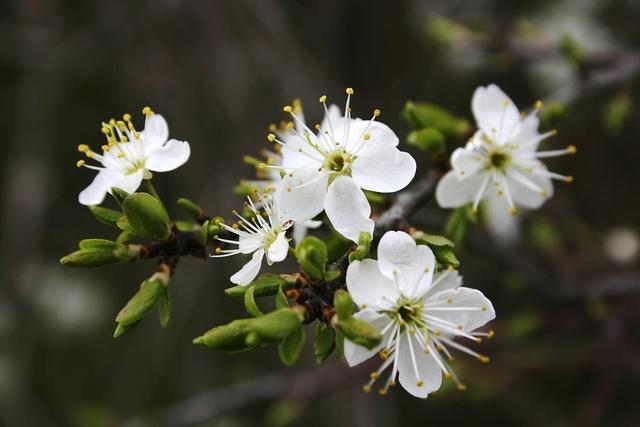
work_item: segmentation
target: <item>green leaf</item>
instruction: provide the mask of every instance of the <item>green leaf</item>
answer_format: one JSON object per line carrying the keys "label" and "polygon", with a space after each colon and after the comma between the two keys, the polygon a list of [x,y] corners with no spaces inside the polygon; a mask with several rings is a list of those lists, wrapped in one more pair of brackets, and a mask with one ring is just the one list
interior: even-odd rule
{"label": "green leaf", "polygon": [[346,318],[338,318],[338,326],[345,337],[354,343],[370,350],[379,344],[382,338],[378,330],[371,324],[360,320],[354,317],[350,317]]}
{"label": "green leaf", "polygon": [[138,235],[136,231],[130,224],[126,216],[122,215],[117,222],[117,226],[125,233],[126,233],[131,236],[136,236]]}
{"label": "green leaf", "polygon": [[164,293],[161,294],[158,301],[159,317],[160,323],[163,328],[167,327],[170,321],[171,313],[171,302],[169,293],[167,288]]}
{"label": "green leaf", "polygon": [[118,236],[116,240],[119,243],[125,243],[130,240],[134,236],[130,233],[126,231],[122,231]]}
{"label": "green leaf", "polygon": [[334,294],[334,306],[337,315],[339,319],[345,319],[351,317],[353,310],[353,302],[348,292],[343,289],[338,289]]}
{"label": "green leaf", "polygon": [[112,251],[120,247],[123,247],[124,245],[118,243],[110,240],[104,239],[99,239],[93,238],[95,239],[84,239],[79,242],[79,247],[82,249],[99,249],[108,250]]}
{"label": "green leaf", "polygon": [[147,193],[133,193],[126,198],[123,203],[123,209],[129,224],[138,236],[148,237],[160,240],[165,240],[171,236],[171,232],[170,219],[161,202],[155,197]]}
{"label": "green leaf", "polygon": [[117,228],[117,223],[118,219],[122,216],[122,212],[115,210],[95,205],[87,207],[97,220],[104,224]]}
{"label": "green leaf", "polygon": [[451,248],[446,246],[437,247],[437,246],[430,247],[433,252],[438,263],[442,264],[456,268],[459,267],[460,263],[455,254]]}
{"label": "green leaf", "polygon": [[255,317],[258,317],[263,315],[262,311],[260,310],[255,301],[254,296],[255,286],[249,286],[244,296],[244,303],[246,311],[251,315]]}
{"label": "green leaf", "polygon": [[275,303],[276,309],[278,309],[285,308],[289,306],[288,300],[281,286],[280,286],[276,294]]}
{"label": "green leaf", "polygon": [[118,204],[121,206],[126,198],[129,196],[129,193],[124,190],[117,187],[112,187],[111,192],[111,194]]}
{"label": "green leaf", "polygon": [[192,201],[186,198],[181,198],[177,200],[177,204],[191,217],[196,220],[200,220],[205,214],[204,210],[198,205]]}
{"label": "green leaf", "polygon": [[335,347],[335,343],[336,339],[334,330],[326,325],[325,323],[319,322],[316,328],[314,340],[314,353],[317,364],[321,364],[333,351]]}
{"label": "green leaf", "polygon": [[280,358],[283,364],[287,366],[292,366],[297,361],[304,346],[306,335],[304,328],[300,327],[299,328],[282,341],[281,342],[278,349]]}
{"label": "green leaf", "polygon": [[446,148],[444,135],[437,128],[423,128],[425,129],[415,130],[410,133],[407,138],[407,142],[408,144],[428,153],[440,153],[444,152]]}
{"label": "green leaf", "polygon": [[254,296],[260,297],[263,296],[275,295],[280,287],[284,291],[292,288],[295,284],[289,282],[279,275],[271,274],[266,273],[262,275],[252,282],[251,282],[249,286],[236,286],[226,289],[225,292],[228,296],[235,297],[243,297],[247,291],[249,287],[254,287]]}
{"label": "green leaf", "polygon": [[412,237],[415,239],[418,244],[440,247],[444,246],[453,248],[455,245],[452,241],[445,237],[444,236],[428,234],[420,231],[412,233]]}
{"label": "green leaf", "polygon": [[467,121],[456,117],[446,110],[436,105],[428,103],[419,103],[407,102],[402,114],[406,121],[415,129],[432,128],[436,129],[446,135],[451,135],[460,137],[465,135],[469,131],[470,127]]}
{"label": "green leaf", "polygon": [[324,243],[319,239],[310,235],[297,244],[295,250],[295,255],[303,271],[313,280],[321,280],[324,276],[327,261],[328,261],[327,249]]}

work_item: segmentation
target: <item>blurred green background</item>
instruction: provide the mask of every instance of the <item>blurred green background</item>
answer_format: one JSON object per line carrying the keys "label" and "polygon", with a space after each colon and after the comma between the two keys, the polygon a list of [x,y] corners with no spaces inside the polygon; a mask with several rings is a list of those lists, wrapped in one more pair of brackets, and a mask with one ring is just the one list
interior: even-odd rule
{"label": "blurred green background", "polygon": [[[640,267],[638,262],[640,125],[640,2],[633,0],[577,0],[501,2],[496,0],[298,1],[245,0],[225,1],[136,0],[132,1],[4,0],[0,5],[0,171],[2,175],[0,205],[0,426],[386,426],[401,425],[640,426],[637,392],[640,382]],[[470,121],[470,98],[477,85],[497,82],[523,110],[541,98],[547,105],[544,127],[560,130],[549,146],[577,145],[578,155],[549,161],[550,169],[577,177],[572,185],[559,184],[554,198],[523,221],[521,242],[509,250],[494,242],[480,226],[469,235],[459,254],[466,283],[483,291],[496,305],[495,338],[479,347],[493,358],[488,366],[459,356],[456,369],[469,387],[465,393],[448,386],[423,402],[397,389],[385,397],[360,392],[367,372],[350,370],[334,358],[318,369],[308,348],[295,368],[282,368],[274,347],[236,355],[219,354],[191,346],[191,339],[212,326],[243,315],[242,302],[226,298],[222,292],[241,260],[213,261],[183,260],[171,284],[173,322],[163,331],[152,316],[119,340],[112,339],[115,314],[154,267],[152,262],[89,270],[61,268],[57,261],[83,237],[115,237],[77,203],[77,195],[94,175],[75,167],[78,143],[101,144],[100,121],[130,111],[141,124],[140,108],[148,104],[167,118],[173,137],[190,141],[193,155],[187,165],[154,181],[167,202],[182,196],[197,200],[212,213],[225,214],[242,202],[230,191],[240,178],[254,175],[241,159],[264,148],[267,124],[282,119],[281,106],[300,97],[312,122],[320,121],[319,94],[342,103],[345,86],[354,86],[353,114],[366,117],[375,106],[403,141],[410,129],[399,115],[406,100],[435,102]],[[432,203],[417,214],[413,224],[438,232],[447,215]],[[449,140],[451,149],[465,141]]]}

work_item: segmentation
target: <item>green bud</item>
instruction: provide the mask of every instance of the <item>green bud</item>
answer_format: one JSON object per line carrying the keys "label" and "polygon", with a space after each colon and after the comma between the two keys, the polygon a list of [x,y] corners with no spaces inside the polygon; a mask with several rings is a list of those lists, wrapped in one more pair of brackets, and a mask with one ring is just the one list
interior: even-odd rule
{"label": "green bud", "polygon": [[117,338],[125,334],[134,328],[139,322],[135,322],[135,323],[124,325],[126,324],[117,324],[116,328],[113,335],[113,338]]}
{"label": "green bud", "polygon": [[437,130],[446,135],[463,136],[469,131],[470,127],[467,121],[456,117],[441,107],[427,103],[419,103],[407,102],[403,111],[403,116],[408,123],[416,129],[432,128]]}
{"label": "green bud", "polygon": [[204,210],[198,205],[192,201],[188,199],[184,198],[177,199],[177,203],[188,215],[197,220],[201,219],[205,214]]}
{"label": "green bud", "polygon": [[273,274],[263,274],[247,286],[235,286],[225,290],[225,294],[232,297],[243,297],[249,288],[250,287],[254,287],[254,296],[258,297],[263,296],[275,295],[280,287],[284,290],[292,288],[296,283],[288,281],[281,276]]}
{"label": "green bud", "polygon": [[117,228],[117,221],[123,214],[119,211],[95,205],[87,207],[97,220],[104,224],[112,226]]}
{"label": "green bud", "polygon": [[146,280],[142,283],[138,292],[133,296],[119,313],[116,318],[116,322],[127,325],[135,323],[141,320],[155,305],[167,290],[168,278],[168,273],[156,273],[151,278]]}
{"label": "green bud", "polygon": [[335,347],[335,333],[333,329],[325,324],[326,323],[319,322],[315,332],[314,345],[314,353],[317,364],[321,364],[333,351]]}
{"label": "green bud", "polygon": [[356,344],[364,347],[370,350],[379,344],[381,340],[381,336],[378,330],[371,324],[360,320],[354,317],[350,317],[346,318],[338,318],[338,326],[344,337]]}
{"label": "green bud", "polygon": [[249,196],[253,196],[256,190],[256,187],[248,182],[243,180],[233,188],[233,192],[237,195],[241,197],[245,198]]}
{"label": "green bud", "polygon": [[299,308],[283,308],[253,319],[251,324],[252,330],[258,334],[264,341],[278,341],[287,337],[292,333],[299,328],[304,318],[303,311]]}
{"label": "green bud", "polygon": [[259,344],[260,340],[258,334],[251,331],[250,327],[252,319],[238,319],[226,325],[215,327],[206,332],[202,336],[198,337],[193,340],[194,344],[203,346],[217,350],[228,352],[237,352],[249,350]]}
{"label": "green bud", "polygon": [[[220,224],[225,222],[222,217],[214,217],[208,224],[206,228],[207,229],[206,233],[207,243],[210,244],[214,242],[214,236],[218,235],[224,231]],[[204,229],[204,224],[203,227]]]}
{"label": "green bud", "polygon": [[117,187],[112,187],[111,190],[111,194],[118,204],[121,206],[126,198],[129,196],[129,193],[124,190]]}
{"label": "green bud", "polygon": [[113,250],[98,248],[91,248],[89,249],[80,249],[60,259],[60,263],[63,265],[73,267],[95,267],[119,263],[123,261],[115,256]]}
{"label": "green bud", "polygon": [[171,229],[169,217],[162,204],[157,198],[147,193],[133,193],[126,198],[123,203],[123,209],[129,224],[136,234],[143,237],[148,237],[160,240],[165,240],[171,236]]}
{"label": "green bud", "polygon": [[568,34],[565,33],[562,37],[560,41],[560,51],[571,64],[577,67],[581,67],[585,62],[586,58],[586,54],[582,46],[572,37]]}
{"label": "green bud", "polygon": [[438,129],[432,128],[426,128],[413,131],[408,135],[407,140],[408,144],[428,153],[441,153],[445,151],[445,139],[443,134]]}
{"label": "green bud", "polygon": [[452,241],[445,237],[444,236],[427,234],[421,231],[417,231],[411,234],[417,244],[427,245],[431,247],[435,246],[438,247],[445,246],[450,247],[454,247],[455,245]]}
{"label": "green bud", "polygon": [[306,338],[305,330],[301,327],[297,327],[299,328],[293,332],[280,343],[278,350],[281,361],[286,366],[293,366],[299,357],[304,345]]}
{"label": "green bud", "polygon": [[357,248],[349,254],[349,263],[357,260],[362,260],[370,256],[370,248],[372,240],[371,234],[366,232],[361,232],[359,235],[359,242]]}
{"label": "green bud", "polygon": [[351,317],[353,310],[353,302],[348,292],[343,289],[338,289],[334,294],[334,306],[337,315],[339,319],[345,319]]}
{"label": "green bud", "polygon": [[200,228],[199,224],[189,221],[175,221],[176,228],[180,231],[183,232],[190,232],[199,230]]}
{"label": "green bud", "polygon": [[79,242],[79,249],[102,249],[106,250],[113,251],[119,247],[125,246],[124,245],[110,240],[104,239],[84,239]]}
{"label": "green bud", "polygon": [[321,280],[324,276],[325,271],[328,258],[326,245],[319,239],[310,235],[297,244],[295,250],[295,255],[303,271],[312,279],[317,280]]}
{"label": "green bud", "polygon": [[459,267],[460,263],[455,254],[452,248],[447,246],[430,246],[434,254],[436,261],[440,264],[453,267],[455,268]]}

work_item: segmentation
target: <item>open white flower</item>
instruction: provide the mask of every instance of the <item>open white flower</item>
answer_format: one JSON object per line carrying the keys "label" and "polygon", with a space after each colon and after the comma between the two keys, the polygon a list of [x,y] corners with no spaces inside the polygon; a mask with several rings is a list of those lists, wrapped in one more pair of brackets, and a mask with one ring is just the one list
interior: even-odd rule
{"label": "open white flower", "polygon": [[168,127],[164,118],[160,114],[155,114],[148,106],[142,110],[146,117],[144,131],[137,132],[128,113],[123,116],[123,120],[117,121],[113,119],[106,123],[102,122],[102,130],[108,142],[102,146],[102,154],[98,154],[90,149],[88,145],[80,144],[77,149],[89,158],[99,162],[100,166],[86,164],[86,160],[79,160],[76,165],[99,171],[92,183],[79,194],[79,203],[86,205],[96,205],[102,203],[106,195],[114,187],[120,188],[130,193],[135,191],[140,185],[143,179],[151,179],[151,172],[166,172],[177,168],[185,163],[189,159],[190,153],[190,145],[186,142],[173,139],[168,140]]}
{"label": "open white flower", "polygon": [[281,146],[282,166],[265,164],[264,167],[281,171],[284,177],[276,192],[280,207],[285,214],[297,223],[311,219],[324,210],[335,229],[345,237],[357,242],[361,231],[373,233],[374,223],[370,218],[371,208],[362,189],[384,193],[397,191],[408,185],[415,175],[416,164],[412,156],[397,149],[399,140],[393,131],[385,125],[375,121],[380,114],[380,110],[375,110],[370,120],[351,119],[350,99],[354,91],[348,87],[344,117],[336,106],[326,107],[326,95],[319,98],[325,109],[325,116],[322,123],[315,126],[317,135],[308,127],[291,106],[284,107],[284,111],[290,113],[297,127],[291,127],[289,132],[279,137],[272,133],[267,138]]}
{"label": "open white flower", "polygon": [[252,258],[237,272],[230,277],[231,282],[240,285],[247,285],[253,281],[260,271],[263,259],[266,255],[268,265],[282,261],[286,258],[289,248],[289,242],[285,235],[292,222],[282,217],[273,198],[258,195],[258,202],[266,215],[266,220],[249,196],[247,205],[255,216],[250,220],[243,217],[235,211],[233,213],[239,218],[239,222],[231,226],[221,223],[219,224],[227,231],[238,236],[238,241],[223,238],[216,236],[215,239],[226,244],[238,246],[233,249],[225,249],[217,248],[213,257],[225,257],[240,254],[252,254]]}
{"label": "open white flower", "polygon": [[557,133],[553,130],[545,133],[538,133],[539,120],[536,113],[542,106],[541,102],[537,103],[535,111],[523,117],[510,98],[496,85],[477,88],[472,99],[472,110],[479,129],[465,147],[457,149],[453,152],[451,158],[452,170],[446,174],[438,184],[436,198],[441,207],[449,208],[462,206],[471,202],[476,210],[481,201],[493,194],[503,198],[505,207],[510,214],[515,214],[518,207],[534,209],[540,207],[553,193],[552,179],[568,182],[574,181],[572,177],[550,172],[539,159],[544,158],[576,153],[576,146],[569,146],[565,149],[546,151],[537,151],[541,141]]}
{"label": "open white flower", "polygon": [[446,361],[452,359],[450,350],[455,349],[468,354],[486,363],[488,359],[454,340],[459,337],[477,342],[484,336],[492,336],[491,332],[473,332],[494,318],[495,314],[492,304],[480,291],[460,286],[461,280],[456,271],[447,271],[434,276],[435,261],[433,253],[427,246],[419,245],[406,233],[391,231],[382,236],[378,248],[378,260],[367,259],[350,264],[347,271],[346,282],[350,294],[361,310],[355,314],[358,319],[369,322],[381,331],[382,342],[372,351],[345,340],[345,356],[350,366],[356,365],[379,353],[383,361],[379,369],[371,373],[371,379],[363,388],[368,392],[384,371],[390,369],[390,374],[378,392],[386,394],[390,386],[395,385],[397,376],[404,389],[414,396],[424,398],[441,386],[442,376],[454,379],[460,389],[465,388]]}

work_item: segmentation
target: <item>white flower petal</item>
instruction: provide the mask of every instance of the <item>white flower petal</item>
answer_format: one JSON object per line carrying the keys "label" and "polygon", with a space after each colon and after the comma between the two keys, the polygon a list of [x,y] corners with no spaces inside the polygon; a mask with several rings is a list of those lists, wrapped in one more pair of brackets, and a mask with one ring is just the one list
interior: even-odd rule
{"label": "white flower petal", "polygon": [[528,179],[534,184],[545,192],[545,195],[513,179],[509,178],[508,184],[515,204],[526,208],[535,209],[541,207],[547,199],[553,195],[553,185],[550,178],[525,172],[520,172],[524,177]]}
{"label": "white flower petal", "polygon": [[130,174],[122,175],[124,174],[113,174],[114,178],[108,190],[110,194],[112,187],[116,187],[126,191],[126,192],[131,193],[135,192],[139,187],[142,182],[144,171],[140,169],[135,172]]}
{"label": "white flower petal", "polygon": [[538,130],[540,121],[537,115],[537,111],[533,111],[526,116],[522,121],[521,125],[517,133],[513,138],[513,143],[527,143],[526,145],[520,147],[532,152],[537,151],[540,141],[532,143],[529,141],[535,140],[539,134]]}
{"label": "white flower petal", "polygon": [[515,133],[521,121],[519,111],[513,102],[498,86],[492,84],[486,87],[478,87],[474,93],[472,100],[472,110],[477,123],[478,127],[484,131],[486,135],[493,139],[496,144],[503,144],[506,139]]}
{"label": "white flower petal", "polygon": [[281,149],[282,157],[282,165],[287,168],[293,169],[298,168],[306,168],[316,170],[321,166],[322,160],[321,156],[312,145],[322,144],[317,136],[313,134],[308,135],[311,145],[301,134],[290,133],[282,137],[282,141],[285,145]]}
{"label": "white flower petal", "polygon": [[280,212],[282,216],[290,219],[297,223],[306,221],[314,217],[322,211],[324,207],[324,202],[327,191],[327,183],[328,179],[327,175],[314,170],[294,169],[291,174],[287,174],[279,185],[275,195]]}
{"label": "white flower petal", "polygon": [[149,170],[159,172],[164,172],[173,170],[186,163],[190,156],[190,145],[186,142],[173,139],[168,141],[164,145],[158,146],[148,152],[145,167]]}
{"label": "white flower petal", "polygon": [[396,301],[399,297],[399,292],[391,280],[382,275],[378,267],[378,261],[370,259],[363,259],[365,260],[352,262],[348,267],[346,277],[347,288],[354,302],[361,307],[369,307],[377,309],[383,309],[390,308],[392,301]]}
{"label": "white flower petal", "polygon": [[[419,344],[414,335],[405,333],[401,337],[399,345],[399,357],[398,361],[399,381],[402,386],[407,392],[416,397],[422,398],[426,398],[430,393],[439,389],[442,382],[442,371],[431,355],[426,354]],[[415,368],[412,356],[412,352],[415,359]],[[410,346],[408,340],[412,339],[412,345]]]}
{"label": "white flower petal", "polygon": [[519,224],[523,214],[511,215],[508,210],[504,197],[500,197],[494,194],[486,199],[484,206],[486,213],[483,218],[489,232],[497,244],[502,247],[507,247],[513,245],[518,239],[520,235]]}
{"label": "white flower petal", "polygon": [[107,170],[100,170],[90,185],[85,188],[79,195],[79,202],[84,205],[90,206],[91,205],[98,205],[102,203],[107,193],[110,189],[115,178],[111,172]]}
{"label": "white flower petal", "polygon": [[264,249],[259,249],[253,253],[251,260],[246,263],[243,267],[230,278],[231,282],[241,286],[245,286],[251,283],[259,273],[261,266],[262,260],[264,256]]}
{"label": "white flower petal", "polygon": [[370,144],[370,142],[366,142],[367,145],[358,153],[358,156],[351,167],[353,180],[363,189],[384,193],[395,192],[401,190],[409,184],[415,175],[416,169],[416,163],[412,156],[408,153],[399,151],[395,146],[386,144]]}
{"label": "white flower petal", "polygon": [[379,243],[378,250],[378,266],[382,274],[392,280],[396,280],[402,295],[410,298],[424,295],[430,287],[435,267],[435,258],[432,251],[425,245],[417,245],[412,237],[401,231],[389,231],[384,234]]}
{"label": "white flower petal", "polygon": [[[375,145],[389,145],[395,147],[399,144],[399,140],[397,136],[390,127],[384,124],[376,121],[353,119],[349,124],[349,139],[347,147],[356,147],[362,144]],[[369,136],[369,140],[364,140],[365,134]],[[338,137],[341,138],[342,134]]]}
{"label": "white flower petal", "polygon": [[[454,171],[450,171],[440,179],[436,191],[436,199],[439,205],[444,208],[454,208],[459,207],[474,201],[476,196],[480,190],[489,171],[481,171],[468,178],[463,180],[459,180]],[[485,194],[482,199],[486,198],[490,191],[492,185],[490,182],[485,191]]]}
{"label": "white flower petal", "polygon": [[325,132],[331,132],[330,121],[332,126],[336,126],[343,116],[339,107],[335,104],[331,104],[328,108],[322,121],[320,131],[324,133]]}
{"label": "white flower petal", "polygon": [[449,271],[451,270],[446,270],[436,275],[436,276],[433,280],[432,284],[429,288],[428,292],[424,296],[426,300],[431,296],[439,292],[450,289],[456,289],[461,286],[462,282],[462,278],[457,270]]}
{"label": "white flower petal", "polygon": [[267,251],[267,260],[270,266],[274,262],[279,262],[283,261],[286,257],[288,253],[289,247],[289,242],[285,236],[285,231],[279,233],[276,239],[269,247]]}
{"label": "white flower petal", "polygon": [[[390,331],[389,329],[384,335],[379,345],[370,350],[362,346],[355,344],[347,339],[344,340],[344,355],[347,362],[350,367],[357,365],[370,358],[380,352],[386,344]],[[378,330],[382,330],[391,320],[385,316],[379,314],[373,310],[365,309],[354,314],[354,317],[360,320],[368,322],[374,325]]]}
{"label": "white flower petal", "polygon": [[255,251],[262,246],[262,242],[260,238],[255,234],[250,233],[246,232],[240,232],[238,240],[239,243],[238,248],[242,254],[246,254],[251,253]]}
{"label": "white flower petal", "polygon": [[[479,290],[463,287],[447,290],[435,294],[426,301],[426,305],[424,309],[424,313],[438,318],[462,327],[462,331],[469,332],[473,331],[495,318],[495,312],[491,302]],[[431,305],[447,308],[466,307],[470,310],[450,311],[433,309],[429,310]]]}
{"label": "white flower petal", "polygon": [[457,180],[472,179],[477,172],[486,167],[486,159],[479,155],[476,151],[461,148],[457,148],[451,155],[451,164],[456,174]]}
{"label": "white flower petal", "polygon": [[314,229],[318,228],[322,225],[322,221],[312,220],[308,220],[300,223],[294,223],[293,228],[293,239],[296,244],[303,240],[306,235],[309,228]]}
{"label": "white flower petal", "polygon": [[154,114],[146,117],[144,130],[140,134],[143,141],[147,149],[154,148],[162,145],[167,141],[169,133],[167,122],[160,114]]}
{"label": "white flower petal", "polygon": [[358,185],[350,177],[340,176],[329,186],[324,204],[326,214],[336,231],[345,237],[357,243],[359,238],[359,234],[363,231],[372,234],[374,227],[374,222],[369,217],[371,213],[371,208],[364,194]]}

